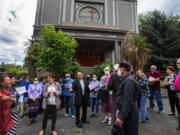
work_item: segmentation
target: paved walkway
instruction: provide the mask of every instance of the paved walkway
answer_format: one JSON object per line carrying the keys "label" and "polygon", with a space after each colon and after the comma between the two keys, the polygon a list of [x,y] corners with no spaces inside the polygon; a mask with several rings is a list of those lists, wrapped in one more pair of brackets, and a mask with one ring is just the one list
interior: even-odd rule
{"label": "paved walkway", "polygon": [[[106,125],[101,124],[102,118],[103,120],[103,115],[96,119],[95,118],[91,118],[87,117],[91,124],[85,125],[83,129],[80,129],[76,128],[75,124],[75,120],[74,120],[69,117],[70,118],[65,118],[62,111],[59,111],[58,114],[56,128],[59,134],[60,135],[111,135],[110,133],[111,127]],[[169,109],[168,98],[164,99],[165,109],[165,113],[161,114],[157,114],[156,111],[151,111],[149,112],[151,117],[150,121],[145,124],[140,125],[139,128],[139,135],[180,135],[180,132],[176,131],[175,129],[177,126],[177,117],[170,117],[166,115],[169,113]],[[25,118],[19,120],[18,130],[17,131],[17,135],[38,135],[38,134],[41,129],[42,123],[42,116],[44,115],[39,115],[38,120],[38,122],[31,126],[27,126],[27,117],[23,117]],[[50,128],[49,129],[51,122],[51,121],[49,121],[48,126],[48,131]],[[48,133],[45,135],[49,135]],[[89,112],[88,117],[90,114]]]}

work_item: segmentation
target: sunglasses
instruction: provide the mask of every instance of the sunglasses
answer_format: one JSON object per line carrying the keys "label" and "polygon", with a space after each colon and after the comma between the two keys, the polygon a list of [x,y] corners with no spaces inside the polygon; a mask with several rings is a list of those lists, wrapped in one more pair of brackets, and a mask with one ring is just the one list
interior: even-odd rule
{"label": "sunglasses", "polygon": [[180,64],[180,62],[175,63],[178,64]]}

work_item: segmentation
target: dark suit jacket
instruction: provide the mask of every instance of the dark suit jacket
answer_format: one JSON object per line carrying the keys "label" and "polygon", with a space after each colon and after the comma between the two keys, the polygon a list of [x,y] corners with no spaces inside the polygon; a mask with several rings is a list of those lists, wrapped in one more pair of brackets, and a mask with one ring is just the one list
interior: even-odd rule
{"label": "dark suit jacket", "polygon": [[116,93],[117,93],[121,78],[118,76],[117,72],[113,72],[110,77],[110,80],[108,84],[108,88],[109,90],[113,90],[113,97],[115,98],[116,97]]}
{"label": "dark suit jacket", "polygon": [[[77,81],[74,81],[73,86],[73,90],[75,93],[75,106],[80,106],[84,103],[81,102],[83,102],[83,98],[81,85],[79,80],[75,80]],[[89,104],[89,94],[90,90],[88,84],[89,83],[85,80],[84,79],[84,84],[85,90],[84,94],[85,98],[84,104],[87,105]]]}

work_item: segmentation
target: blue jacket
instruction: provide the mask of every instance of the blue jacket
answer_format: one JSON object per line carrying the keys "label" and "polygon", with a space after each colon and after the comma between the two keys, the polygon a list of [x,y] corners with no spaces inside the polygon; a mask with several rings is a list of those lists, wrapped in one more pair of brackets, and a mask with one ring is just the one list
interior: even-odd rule
{"label": "blue jacket", "polygon": [[[27,92],[29,87],[29,86],[31,83],[30,82],[26,83],[27,82],[23,81],[20,83],[20,87],[21,87],[25,86],[26,90]],[[24,98],[27,98],[28,97],[28,93],[26,93],[25,95],[24,93]]]}
{"label": "blue jacket", "polygon": [[62,91],[63,89],[62,95],[65,96],[73,96],[74,94],[75,93],[71,93],[67,88],[67,87],[71,87],[71,89],[74,81],[73,79],[68,80],[66,79],[63,80],[63,84]]}

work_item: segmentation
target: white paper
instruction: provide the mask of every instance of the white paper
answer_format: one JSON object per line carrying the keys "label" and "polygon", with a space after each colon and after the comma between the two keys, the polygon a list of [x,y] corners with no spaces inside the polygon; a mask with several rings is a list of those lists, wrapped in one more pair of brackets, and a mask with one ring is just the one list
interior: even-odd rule
{"label": "white paper", "polygon": [[16,88],[16,92],[20,95],[26,92],[26,90],[25,86],[21,87]]}

